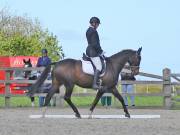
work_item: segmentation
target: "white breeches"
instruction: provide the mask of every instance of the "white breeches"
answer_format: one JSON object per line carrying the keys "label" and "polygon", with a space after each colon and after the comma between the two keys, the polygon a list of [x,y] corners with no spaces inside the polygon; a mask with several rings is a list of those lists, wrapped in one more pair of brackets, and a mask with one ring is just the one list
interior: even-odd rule
{"label": "white breeches", "polygon": [[91,57],[91,59],[97,70],[101,71],[102,70],[102,66],[101,62],[100,57]]}

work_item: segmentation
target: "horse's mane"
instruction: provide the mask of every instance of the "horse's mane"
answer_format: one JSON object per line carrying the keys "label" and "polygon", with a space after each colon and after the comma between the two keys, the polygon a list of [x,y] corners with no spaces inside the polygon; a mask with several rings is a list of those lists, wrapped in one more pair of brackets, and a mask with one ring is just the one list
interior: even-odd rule
{"label": "horse's mane", "polygon": [[115,54],[114,54],[111,56],[109,57],[112,58],[121,57],[122,56],[131,54],[135,52],[134,50],[130,49],[126,49],[124,50],[123,50]]}

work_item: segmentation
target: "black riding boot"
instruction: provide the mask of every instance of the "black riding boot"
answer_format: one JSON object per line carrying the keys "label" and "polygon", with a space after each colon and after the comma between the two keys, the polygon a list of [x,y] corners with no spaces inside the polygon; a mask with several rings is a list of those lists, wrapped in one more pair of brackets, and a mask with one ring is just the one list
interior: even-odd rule
{"label": "black riding boot", "polygon": [[95,70],[94,77],[93,84],[92,88],[95,89],[100,89],[100,85],[99,87],[97,83],[99,78],[100,72],[99,70]]}

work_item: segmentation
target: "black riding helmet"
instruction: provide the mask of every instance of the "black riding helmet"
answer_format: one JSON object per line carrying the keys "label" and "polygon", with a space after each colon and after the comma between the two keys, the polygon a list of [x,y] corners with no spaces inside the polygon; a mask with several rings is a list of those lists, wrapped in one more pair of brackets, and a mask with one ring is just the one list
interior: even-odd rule
{"label": "black riding helmet", "polygon": [[47,49],[42,49],[41,52],[44,53],[48,53]]}
{"label": "black riding helmet", "polygon": [[97,17],[92,17],[89,22],[90,24],[95,23],[100,24],[100,19]]}

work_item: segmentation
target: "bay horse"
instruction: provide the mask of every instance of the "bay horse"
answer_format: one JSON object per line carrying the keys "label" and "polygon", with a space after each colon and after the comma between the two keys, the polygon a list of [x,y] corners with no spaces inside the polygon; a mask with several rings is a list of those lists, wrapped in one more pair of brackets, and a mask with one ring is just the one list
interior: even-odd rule
{"label": "bay horse", "polygon": [[[81,118],[81,116],[78,110],[71,100],[71,96],[73,91],[74,86],[77,85],[84,88],[92,88],[93,80],[93,75],[91,75],[87,74],[82,71],[82,64],[81,60],[69,59],[64,59],[64,60],[57,62],[51,64],[46,67],[41,75],[35,84],[32,85],[31,89],[28,94],[30,95],[30,96],[34,94],[39,87],[40,87],[47,77],[48,73],[51,69],[51,65],[55,65],[52,71],[52,85],[51,89],[47,95],[45,101],[44,107],[48,107],[47,106],[55,92],[58,91],[60,86],[64,85],[66,89],[65,91],[64,100],[68,103],[75,113],[76,118]],[[95,98],[90,108],[90,112],[89,117],[93,117],[92,116],[93,111],[99,100],[105,92],[108,92],[113,94],[121,103],[123,107],[125,113],[125,117],[131,118],[130,117],[130,115],[122,97],[118,91],[116,87],[116,86],[118,82],[119,74],[122,69],[126,63],[127,62],[129,62],[133,74],[136,75],[139,73],[139,67],[141,59],[141,53],[142,47],[137,50],[137,51],[129,49],[125,50],[124,50],[109,57],[106,57],[106,69],[105,73],[103,77],[101,77],[102,82],[102,86],[100,90],[98,90]]]}

